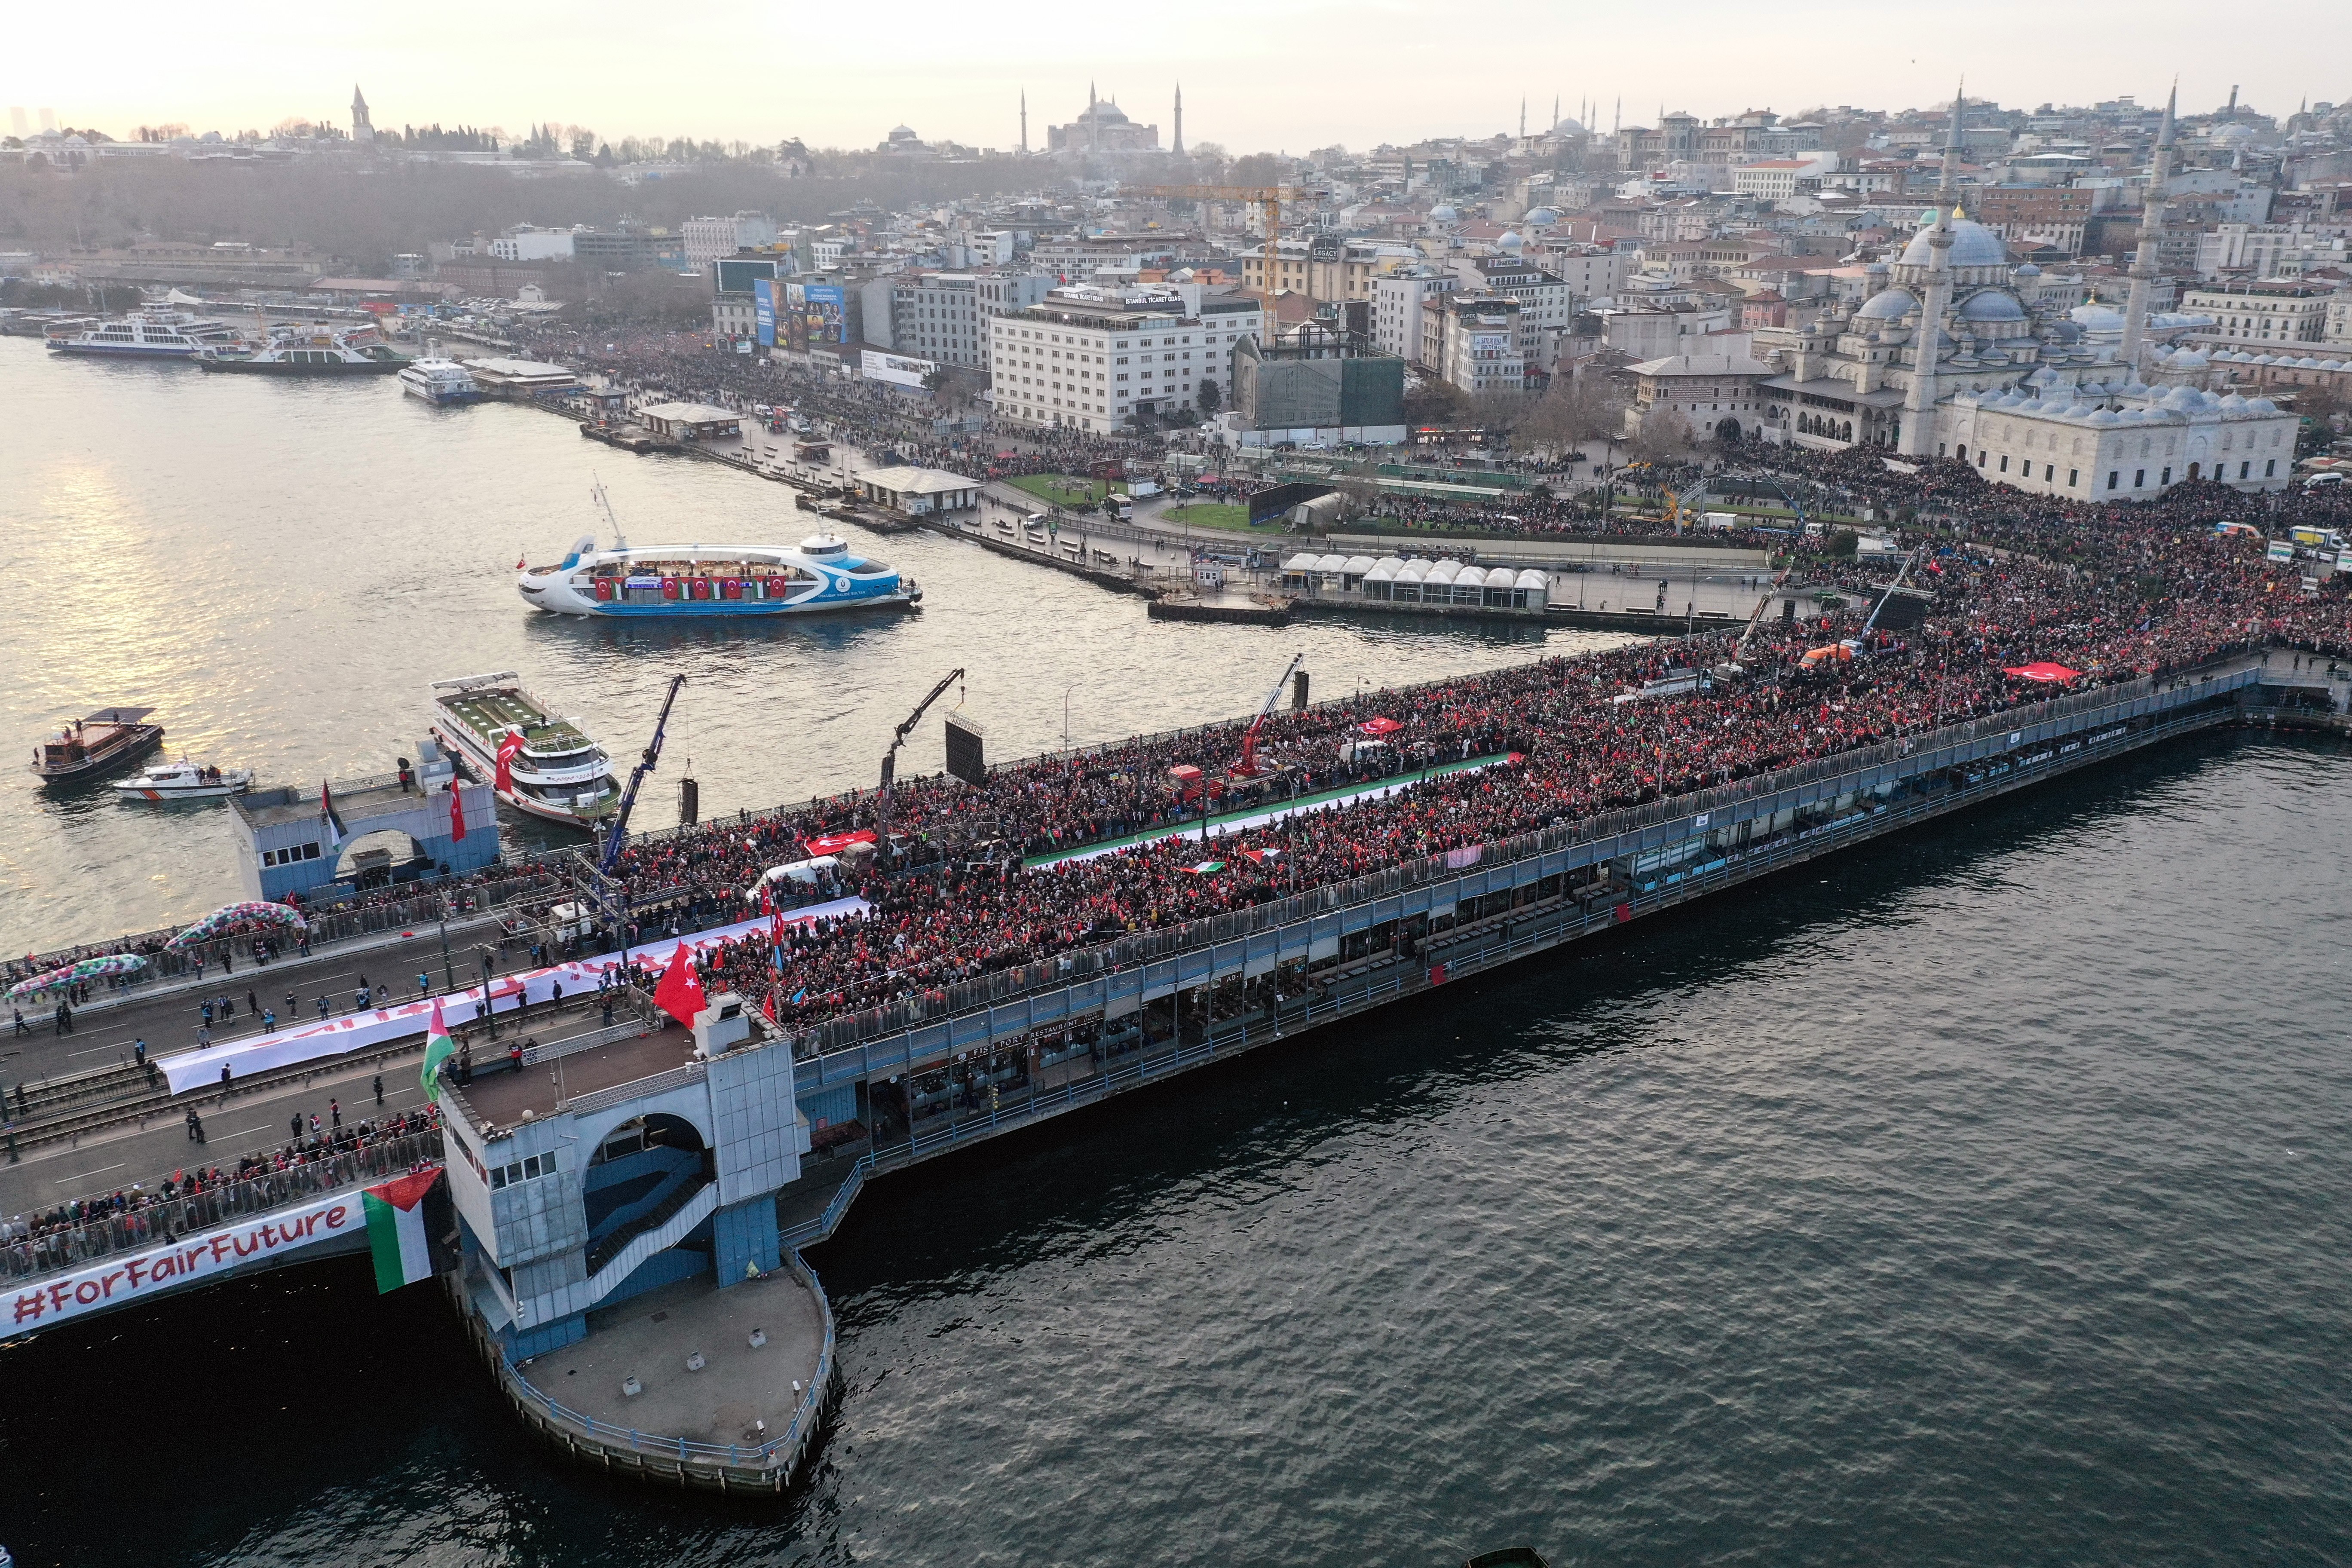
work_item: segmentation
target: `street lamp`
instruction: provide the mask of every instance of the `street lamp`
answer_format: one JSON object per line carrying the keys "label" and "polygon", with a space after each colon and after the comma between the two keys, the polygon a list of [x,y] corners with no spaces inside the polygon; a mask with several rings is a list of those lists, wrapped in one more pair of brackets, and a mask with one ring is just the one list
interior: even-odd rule
{"label": "street lamp", "polygon": [[1071,693],[1081,681],[1073,681],[1066,689],[1064,700],[1065,718],[1062,734],[1063,742],[1066,750],[1069,748],[1071,743],[1071,731],[1069,700]]}

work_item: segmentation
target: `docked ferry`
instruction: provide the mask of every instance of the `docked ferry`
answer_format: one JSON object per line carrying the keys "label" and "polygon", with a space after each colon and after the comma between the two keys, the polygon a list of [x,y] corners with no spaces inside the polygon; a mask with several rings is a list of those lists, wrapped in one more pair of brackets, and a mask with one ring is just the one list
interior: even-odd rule
{"label": "docked ferry", "polygon": [[[512,671],[435,682],[436,713],[429,731],[444,751],[476,778],[491,784],[499,798],[532,816],[586,827],[612,814],[620,795],[606,754],[572,721],[555,718],[548,707],[520,686]],[[502,781],[499,759],[502,751],[509,755]]]}
{"label": "docked ferry", "polygon": [[142,310],[70,331],[49,334],[47,346],[55,353],[100,356],[195,360],[206,352],[231,349],[238,344],[237,335],[229,326],[184,310]]}
{"label": "docked ferry", "polygon": [[522,568],[516,584],[525,602],[539,609],[562,615],[625,616],[768,616],[916,606],[923,595],[919,584],[887,564],[855,555],[842,539],[823,532],[805,539],[797,548],[740,545],[657,545],[597,550],[593,537],[581,539],[558,564]]}
{"label": "docked ferry", "polygon": [[383,343],[373,326],[341,331],[305,328],[278,331],[264,345],[235,344],[206,348],[197,355],[197,363],[207,371],[301,377],[388,374],[400,373],[413,362]]}
{"label": "docked ferry", "polygon": [[436,405],[469,403],[480,400],[481,391],[470,371],[459,362],[444,358],[422,357],[410,362],[400,370],[398,378],[403,392]]}

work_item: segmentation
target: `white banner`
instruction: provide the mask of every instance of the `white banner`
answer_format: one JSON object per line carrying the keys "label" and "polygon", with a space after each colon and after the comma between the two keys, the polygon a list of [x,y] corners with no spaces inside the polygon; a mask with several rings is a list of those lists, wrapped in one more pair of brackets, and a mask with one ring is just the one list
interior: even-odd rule
{"label": "white banner", "polygon": [[[431,999],[330,1018],[246,1040],[157,1058],[173,1094],[221,1085],[224,1067],[236,1079],[424,1034],[431,1020]],[[519,995],[537,1004],[551,1000],[557,984],[572,998],[595,990],[599,977],[633,955],[653,965],[667,965],[680,939],[663,936],[641,942],[621,953],[610,953],[495,979],[489,988],[493,1011],[502,1015],[515,1010]],[[483,986],[478,985],[440,998],[445,1022],[452,1028],[482,1016]],[[763,917],[683,937],[691,952],[700,953],[722,942],[764,930],[769,921]],[[782,919],[790,926],[865,911],[866,901],[852,897],[789,911]]]}
{"label": "white banner", "polygon": [[116,1305],[148,1299],[164,1290],[265,1258],[280,1255],[339,1237],[367,1236],[362,1194],[357,1190],[247,1219],[215,1232],[113,1258],[13,1293],[11,1332],[39,1329]]}

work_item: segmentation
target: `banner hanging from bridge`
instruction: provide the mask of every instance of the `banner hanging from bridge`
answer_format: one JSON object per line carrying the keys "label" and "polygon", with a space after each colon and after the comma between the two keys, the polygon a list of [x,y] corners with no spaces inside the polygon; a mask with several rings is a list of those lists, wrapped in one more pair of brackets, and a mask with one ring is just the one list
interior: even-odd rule
{"label": "banner hanging from bridge", "polygon": [[366,1232],[361,1193],[353,1191],[251,1217],[212,1232],[121,1255],[49,1280],[12,1290],[9,1321],[12,1331],[31,1331],[116,1307],[141,1302],[187,1285],[333,1241],[363,1241]]}

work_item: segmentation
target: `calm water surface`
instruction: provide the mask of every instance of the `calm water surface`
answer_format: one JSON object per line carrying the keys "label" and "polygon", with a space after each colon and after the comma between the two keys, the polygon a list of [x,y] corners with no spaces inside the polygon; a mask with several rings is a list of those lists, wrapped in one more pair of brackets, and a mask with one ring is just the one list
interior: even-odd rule
{"label": "calm water surface", "polygon": [[814,1257],[839,1307],[849,1389],[812,1486],[780,1507],[727,1508],[606,1486],[541,1456],[507,1418],[431,1292],[374,1297],[365,1266],[311,1267],[0,1358],[0,1531],[24,1563],[324,1565],[1251,1563],[1442,1564],[1497,1542],[1532,1541],[1564,1563],[2337,1563],[2352,1555],[2352,1308],[2346,1303],[2352,1074],[2329,984],[2351,907],[2332,870],[2352,851],[2343,749],[2216,737],[2078,778],[1633,931],[1589,952],[1538,963],[870,1187],[841,1237]]}
{"label": "calm water surface", "polygon": [[[599,475],[629,536],[641,542],[797,542],[810,528],[787,489],[694,459],[635,458],[580,438],[571,422],[510,405],[433,410],[384,380],[329,384],[205,374],[190,366],[56,360],[37,341],[0,338],[0,567],[12,596],[0,627],[0,734],[19,762],[0,768],[0,952],[19,952],[166,925],[238,897],[234,839],[220,805],[125,807],[102,788],[64,795],[40,787],[25,766],[34,745],[62,721],[118,702],[156,706],[172,752],[256,769],[265,784],[379,773],[418,752],[434,679],[509,668],[628,763],[649,738],[668,674],[688,675],[639,826],[676,821],[675,779],[690,767],[707,816],[874,784],[891,731],[941,674],[968,668],[967,700],[1000,761],[1058,747],[1065,727],[1082,743],[1253,711],[1294,651],[1305,649],[1316,695],[1431,679],[1624,639],[1591,634],[1316,622],[1281,630],[1150,623],[1140,601],[928,533],[884,538],[851,529],[854,543],[914,574],[927,587],[923,612],[761,626],[572,622],[529,611],[511,585],[518,558],[550,559],[601,522],[588,493]],[[937,717],[909,741],[902,773],[943,766]],[[565,831],[508,814],[507,831],[538,841]]]}

